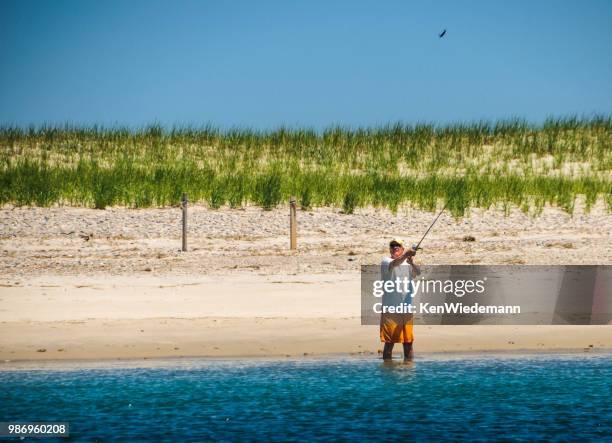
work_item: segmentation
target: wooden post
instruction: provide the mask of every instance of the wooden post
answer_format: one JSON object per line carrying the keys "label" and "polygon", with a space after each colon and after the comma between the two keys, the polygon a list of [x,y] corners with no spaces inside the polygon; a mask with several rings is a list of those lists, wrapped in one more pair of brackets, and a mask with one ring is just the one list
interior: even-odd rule
{"label": "wooden post", "polygon": [[297,214],[296,205],[296,199],[293,195],[290,199],[290,250],[297,250],[297,227],[296,212]]}
{"label": "wooden post", "polygon": [[182,198],[182,205],[181,203],[182,209],[182,251],[187,252],[187,210],[188,202],[186,193],[183,193]]}

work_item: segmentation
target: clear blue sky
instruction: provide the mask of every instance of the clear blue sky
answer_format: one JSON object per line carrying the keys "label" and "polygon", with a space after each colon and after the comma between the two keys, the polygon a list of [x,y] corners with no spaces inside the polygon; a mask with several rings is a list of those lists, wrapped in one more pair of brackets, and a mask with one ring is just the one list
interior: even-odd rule
{"label": "clear blue sky", "polygon": [[[139,126],[155,122],[166,125],[211,123],[221,127],[273,128],[282,125],[322,128],[335,123],[350,126],[423,121],[441,123],[519,116],[538,123],[548,116],[612,114],[612,1],[436,1],[414,0],[354,1],[60,1],[0,0],[0,124],[66,123]],[[446,27],[447,35],[441,39],[436,35]]]}

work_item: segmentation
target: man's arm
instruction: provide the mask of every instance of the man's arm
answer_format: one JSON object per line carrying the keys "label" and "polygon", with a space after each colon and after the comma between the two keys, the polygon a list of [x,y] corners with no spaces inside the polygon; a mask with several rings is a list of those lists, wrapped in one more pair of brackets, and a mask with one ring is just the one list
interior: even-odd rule
{"label": "man's arm", "polygon": [[411,266],[411,271],[413,279],[414,278],[421,274],[421,268],[419,263],[418,265],[415,261],[414,263],[413,257],[408,258],[408,262]]}
{"label": "man's arm", "polygon": [[411,249],[407,249],[401,256],[389,262],[389,266],[388,269],[390,271],[395,267],[401,265],[405,260],[410,258],[414,256],[416,253],[415,251]]}

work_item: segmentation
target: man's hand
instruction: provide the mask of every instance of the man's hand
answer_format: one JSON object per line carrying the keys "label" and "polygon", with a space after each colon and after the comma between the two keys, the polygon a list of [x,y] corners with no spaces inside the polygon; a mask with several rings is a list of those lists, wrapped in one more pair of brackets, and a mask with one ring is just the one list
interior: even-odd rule
{"label": "man's hand", "polygon": [[412,261],[412,256],[413,258],[416,254],[416,251],[415,251],[412,249],[407,249],[404,253],[403,255],[410,261]]}

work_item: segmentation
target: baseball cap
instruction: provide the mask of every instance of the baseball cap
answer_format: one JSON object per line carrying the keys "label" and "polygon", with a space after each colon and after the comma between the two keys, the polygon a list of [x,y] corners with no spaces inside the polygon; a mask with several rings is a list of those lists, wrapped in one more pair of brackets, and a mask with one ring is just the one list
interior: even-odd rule
{"label": "baseball cap", "polygon": [[402,239],[398,238],[394,238],[389,242],[389,246],[391,246],[395,244],[397,244],[403,247],[405,247],[405,243]]}

